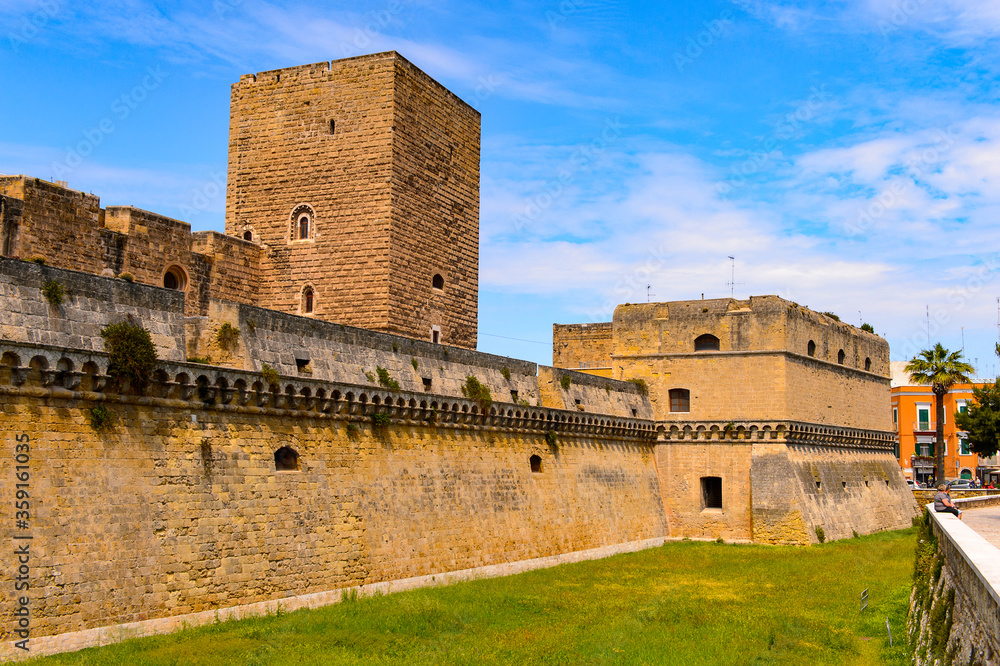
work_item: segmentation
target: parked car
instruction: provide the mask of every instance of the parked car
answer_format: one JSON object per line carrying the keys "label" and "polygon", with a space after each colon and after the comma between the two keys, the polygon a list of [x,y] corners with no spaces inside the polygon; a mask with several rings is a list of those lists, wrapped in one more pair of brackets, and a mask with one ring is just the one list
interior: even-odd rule
{"label": "parked car", "polygon": [[916,482],[911,479],[906,479],[907,486],[911,489],[919,489],[921,486]]}
{"label": "parked car", "polygon": [[959,480],[954,480],[948,483],[949,490],[954,489],[973,489],[974,487],[973,483],[967,479],[957,479]]}

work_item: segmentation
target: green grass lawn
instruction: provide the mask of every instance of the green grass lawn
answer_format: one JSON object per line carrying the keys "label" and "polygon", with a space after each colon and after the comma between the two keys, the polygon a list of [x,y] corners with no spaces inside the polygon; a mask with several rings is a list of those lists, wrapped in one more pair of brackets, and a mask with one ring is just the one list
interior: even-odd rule
{"label": "green grass lawn", "polygon": [[[902,640],[914,558],[915,530],[872,535],[806,548],[735,545],[706,542],[676,542],[641,552],[510,576],[370,598],[350,599],[326,608],[224,623],[38,660],[36,664],[509,664],[907,664]],[[869,588],[870,608],[859,614],[859,595]],[[888,615],[897,647],[889,649],[885,623]]]}

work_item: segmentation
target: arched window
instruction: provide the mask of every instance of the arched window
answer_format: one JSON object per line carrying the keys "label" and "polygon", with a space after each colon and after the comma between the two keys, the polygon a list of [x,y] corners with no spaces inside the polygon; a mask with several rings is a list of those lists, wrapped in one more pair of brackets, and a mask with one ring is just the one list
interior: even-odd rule
{"label": "arched window", "polygon": [[843,365],[845,361],[846,355],[844,350],[840,349],[838,353],[838,364],[839,364]]}
{"label": "arched window", "polygon": [[243,239],[247,241],[252,241],[253,239],[253,232],[250,230],[246,230],[243,235]]}
{"label": "arched window", "polygon": [[291,216],[291,227],[289,237],[291,241],[298,241],[309,240],[315,237],[315,214],[311,206],[307,204],[299,204],[293,210]]}
{"label": "arched window", "polygon": [[864,368],[865,370],[870,372],[872,367],[871,359],[867,357],[866,356],[864,364]]}
{"label": "arched window", "polygon": [[434,274],[432,281],[432,287],[435,289],[443,290],[444,286],[444,278],[439,274]]}
{"label": "arched window", "polygon": [[169,267],[165,272],[163,276],[163,286],[169,289],[182,291],[186,289],[187,283],[187,275],[183,268],[175,265]]}
{"label": "arched window", "polygon": [[695,339],[694,343],[695,347],[695,351],[718,351],[720,348],[720,341],[716,336],[709,334],[703,334]]}
{"label": "arched window", "polygon": [[529,460],[531,472],[536,473],[540,473],[542,470],[542,461],[539,455],[532,455]]}
{"label": "arched window", "polygon": [[810,357],[815,357],[816,353],[816,344],[814,341],[810,340],[807,347],[807,352]]}
{"label": "arched window", "polygon": [[669,389],[670,409],[671,412],[690,412],[690,390],[677,388],[677,389]]}
{"label": "arched window", "polygon": [[278,449],[274,452],[275,467],[276,471],[294,471],[299,469],[299,457],[296,451],[289,447],[285,446]]}
{"label": "arched window", "polygon": [[307,286],[303,291],[302,298],[302,306],[301,311],[304,313],[312,313],[314,308],[314,291],[311,286]]}

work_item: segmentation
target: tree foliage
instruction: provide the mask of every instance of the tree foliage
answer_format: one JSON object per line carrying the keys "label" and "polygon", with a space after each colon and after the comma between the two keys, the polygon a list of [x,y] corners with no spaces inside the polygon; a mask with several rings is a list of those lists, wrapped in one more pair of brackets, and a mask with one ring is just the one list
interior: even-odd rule
{"label": "tree foliage", "polygon": [[974,373],[974,367],[963,361],[961,351],[951,352],[943,347],[939,342],[931,349],[923,350],[907,364],[905,370],[910,376],[910,380],[918,384],[931,386],[935,397],[936,419],[935,478],[942,482],[945,477],[943,451],[944,449],[944,413],[943,398],[953,384],[971,382],[968,375]]}
{"label": "tree foliage", "polygon": [[130,315],[125,321],[105,326],[100,332],[106,352],[110,355],[107,373],[112,379],[118,389],[125,390],[130,386],[133,391],[141,394],[149,383],[156,366],[157,353],[148,331]]}
{"label": "tree foliage", "polygon": [[969,445],[972,451],[984,457],[994,456],[1000,449],[1000,379],[995,383],[973,388],[974,402],[969,405],[966,412],[956,414],[956,424],[963,430],[969,432],[968,439]]}

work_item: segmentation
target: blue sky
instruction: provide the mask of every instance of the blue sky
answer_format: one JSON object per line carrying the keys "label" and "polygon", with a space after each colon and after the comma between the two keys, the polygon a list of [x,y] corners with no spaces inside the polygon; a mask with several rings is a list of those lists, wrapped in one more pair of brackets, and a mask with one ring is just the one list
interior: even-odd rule
{"label": "blue sky", "polygon": [[395,49],[483,112],[479,349],[545,363],[551,361],[551,324],[609,320],[616,303],[728,296],[733,255],[736,296],[776,294],[853,323],[869,322],[890,341],[893,361],[910,358],[930,341],[965,350],[984,376],[995,375],[1000,263],[1000,4],[992,0],[932,0],[627,2],[614,0],[470,3],[393,0],[320,5],[245,0],[84,2],[0,0],[0,171],[61,180],[102,197],[102,205],[133,205],[189,221],[195,229],[223,229],[229,87],[241,74]]}

